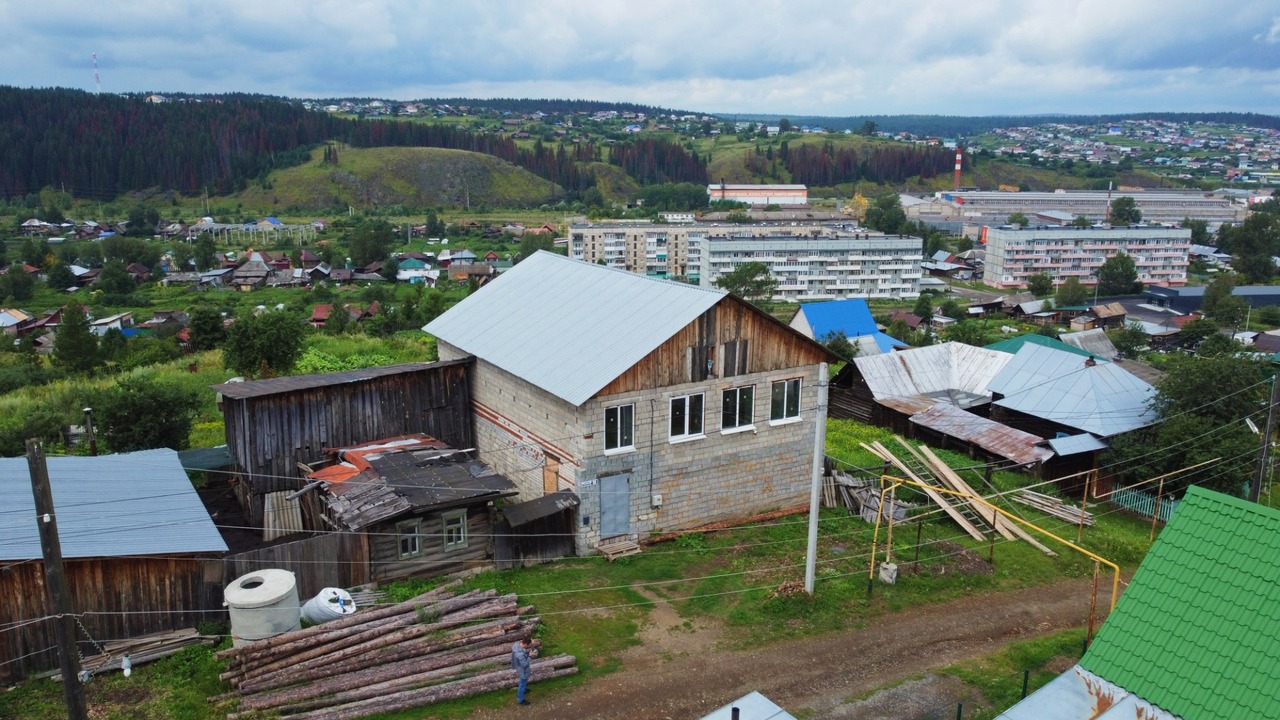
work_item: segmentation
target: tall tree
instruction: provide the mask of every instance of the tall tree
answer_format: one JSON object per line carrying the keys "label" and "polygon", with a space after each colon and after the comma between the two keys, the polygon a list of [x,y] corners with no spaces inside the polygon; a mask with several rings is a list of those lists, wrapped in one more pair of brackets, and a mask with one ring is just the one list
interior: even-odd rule
{"label": "tall tree", "polygon": [[1140,290],[1136,265],[1132,257],[1123,252],[1119,252],[1107,259],[1098,270],[1098,292],[1103,296],[1130,294]]}
{"label": "tall tree", "polygon": [[127,295],[137,290],[137,285],[132,274],[126,269],[122,260],[112,259],[105,264],[98,277],[98,287],[105,293],[116,295]]}
{"label": "tall tree", "polygon": [[124,452],[163,447],[179,450],[189,448],[189,438],[199,404],[199,397],[174,383],[156,382],[155,378],[138,376],[123,379],[116,385],[96,394],[91,401],[97,418],[100,436],[112,452]]}
{"label": "tall tree", "polygon": [[906,215],[902,208],[900,198],[897,193],[890,192],[877,196],[867,210],[864,223],[869,228],[887,233],[898,233],[906,221]]}
{"label": "tall tree", "polygon": [[1020,211],[1011,214],[1007,219],[1008,224],[1017,225],[1024,227],[1028,226],[1030,222],[1026,214]]}
{"label": "tall tree", "polygon": [[34,297],[36,282],[23,268],[19,263],[10,266],[7,273],[0,276],[0,300],[7,298],[20,301],[30,300]]}
{"label": "tall tree", "polygon": [[386,258],[395,241],[395,237],[390,224],[383,220],[367,220],[361,223],[346,235],[345,240],[350,250],[352,261],[356,267],[363,267],[375,262]]}
{"label": "tall tree", "polygon": [[1055,306],[1060,307],[1073,307],[1085,305],[1089,298],[1088,289],[1075,277],[1070,277],[1058,287],[1055,298]]}
{"label": "tall tree", "polygon": [[190,315],[191,345],[197,351],[211,350],[221,346],[225,340],[227,333],[222,314],[212,307],[202,306],[193,310]]}
{"label": "tall tree", "polygon": [[288,311],[271,311],[256,315],[249,315],[239,318],[230,326],[223,350],[224,365],[242,374],[252,376],[274,376],[287,373],[301,355],[306,327],[302,318]]}
{"label": "tall tree", "polygon": [[1251,283],[1258,284],[1268,284],[1273,277],[1276,269],[1272,257],[1280,254],[1280,215],[1254,212],[1240,225],[1236,227],[1223,226],[1223,231],[1233,257],[1233,267]]}
{"label": "tall tree", "polygon": [[1114,225],[1135,225],[1141,222],[1142,214],[1134,198],[1127,196],[1119,196],[1112,201],[1109,210],[1109,221]]}
{"label": "tall tree", "polygon": [[52,356],[53,363],[72,372],[83,373],[91,372],[98,366],[100,359],[98,339],[90,330],[89,321],[80,305],[72,304],[63,309],[60,325],[56,334]]}
{"label": "tall tree", "polygon": [[716,280],[717,287],[725,290],[740,298],[758,306],[767,307],[776,290],[777,282],[766,265],[759,262],[747,262]]}
{"label": "tall tree", "polygon": [[197,270],[202,271],[206,271],[214,268],[217,263],[215,242],[211,234],[207,233],[201,233],[195,244],[193,255]]}
{"label": "tall tree", "polygon": [[1045,272],[1041,272],[1030,276],[1027,280],[1027,288],[1036,298],[1046,298],[1053,294],[1054,290],[1054,282],[1052,277]]}

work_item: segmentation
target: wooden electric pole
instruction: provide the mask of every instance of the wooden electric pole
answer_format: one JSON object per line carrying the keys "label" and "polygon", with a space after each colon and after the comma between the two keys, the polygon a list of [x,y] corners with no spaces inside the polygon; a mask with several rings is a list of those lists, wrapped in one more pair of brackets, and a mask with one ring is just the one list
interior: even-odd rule
{"label": "wooden electric pole", "polygon": [[80,659],[76,644],[74,618],[67,608],[69,597],[62,559],[56,518],[42,440],[30,439],[25,442],[38,528],[42,547],[45,582],[51,613],[54,617],[54,626],[68,720],[87,720],[88,716],[83,686],[79,677]]}
{"label": "wooden electric pole", "polygon": [[1272,385],[1264,433],[1260,459],[1254,481],[1250,486],[1249,501],[1257,503],[1259,500],[1261,487],[1265,479],[1270,457],[1272,440],[1276,431],[1276,420],[1277,406],[1280,402],[1280,381],[1273,375]]}

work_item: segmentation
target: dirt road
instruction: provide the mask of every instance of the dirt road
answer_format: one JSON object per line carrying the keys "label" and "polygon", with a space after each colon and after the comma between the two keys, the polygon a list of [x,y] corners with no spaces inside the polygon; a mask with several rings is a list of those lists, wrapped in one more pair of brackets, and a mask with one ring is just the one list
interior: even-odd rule
{"label": "dirt road", "polygon": [[[1011,592],[967,598],[883,616],[865,628],[742,651],[714,651],[721,628],[702,625],[687,626],[664,602],[655,607],[642,646],[622,655],[623,670],[577,688],[544,691],[531,685],[532,706],[503,708],[475,714],[485,720],[531,718],[589,720],[692,720],[756,689],[793,714],[809,711],[809,717],[834,720],[879,718],[885,720],[927,717],[930,710],[948,708],[940,717],[952,717],[958,693],[968,692],[956,681],[926,675],[931,671],[962,660],[990,655],[1007,643],[1037,637],[1087,623],[1092,583],[1082,580]],[[922,676],[879,701],[851,701],[875,689]]]}

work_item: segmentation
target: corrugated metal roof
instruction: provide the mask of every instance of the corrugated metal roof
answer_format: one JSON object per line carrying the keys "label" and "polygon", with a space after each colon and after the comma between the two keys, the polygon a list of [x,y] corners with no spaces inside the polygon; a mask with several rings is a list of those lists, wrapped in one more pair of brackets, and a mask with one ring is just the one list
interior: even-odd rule
{"label": "corrugated metal roof", "polygon": [[[1025,344],[1030,343],[1080,355],[1084,357],[1089,357],[1091,353],[1060,340],[1036,334],[1027,334],[1004,340],[985,346],[987,349],[1001,351],[1012,355],[1017,353]],[[1106,361],[1102,358],[1098,357],[1099,361]]]}
{"label": "corrugated metal roof", "polygon": [[1151,424],[1157,418],[1149,403],[1156,393],[1153,387],[1113,363],[1097,363],[1091,366],[1075,354],[1029,344],[1021,349],[989,384],[990,391],[1004,396],[994,404],[1090,433],[1105,438]]}
{"label": "corrugated metal roof", "polygon": [[569,491],[557,491],[526,502],[509,505],[502,508],[503,515],[512,527],[517,527],[550,515],[579,506],[580,500],[577,495]]}
{"label": "corrugated metal roof", "polygon": [[456,360],[431,363],[408,363],[372,368],[321,374],[295,376],[243,382],[226,383],[210,386],[225,397],[236,399],[254,398],[295,391],[363,381],[370,379],[420,371],[433,368],[465,363],[469,360]]}
{"label": "corrugated metal roof", "polygon": [[1059,338],[1063,343],[1086,352],[1100,359],[1111,359],[1120,354],[1102,328],[1096,328],[1089,330],[1060,334]]}
{"label": "corrugated metal roof", "polygon": [[1186,720],[1249,720],[1280,717],[1280,556],[1280,510],[1192,486],[1136,571],[1133,579],[1079,664],[1084,668]]}
{"label": "corrugated metal roof", "polygon": [[[93,457],[47,457],[47,463],[63,558],[82,558],[227,552],[226,546],[181,465],[174,450],[162,449]],[[42,554],[26,457],[0,459],[0,506],[10,515],[0,526],[0,560],[41,559]]]}
{"label": "corrugated metal roof", "polygon": [[507,271],[423,328],[437,337],[577,406],[583,403],[726,296],[726,292],[642,276],[541,251]]}
{"label": "corrugated metal roof", "polygon": [[788,713],[758,691],[754,691],[704,716],[701,720],[731,720],[733,708],[739,708],[741,720],[796,720],[794,716]]}
{"label": "corrugated metal roof", "polygon": [[228,446],[224,444],[216,447],[191,449],[178,452],[179,461],[184,469],[189,471],[194,470],[202,471],[209,470],[216,470],[234,465],[235,461],[230,452]]}
{"label": "corrugated metal roof", "polygon": [[994,454],[1020,464],[1035,464],[1047,460],[1053,456],[1052,452],[1036,445],[1042,441],[1039,437],[965,411],[950,404],[937,403],[927,411],[914,415],[909,419],[913,423],[974,445]]}
{"label": "corrugated metal roof", "polygon": [[921,407],[913,401],[922,397],[945,401],[965,407],[970,407],[990,397],[989,383],[1013,357],[1009,354],[954,342],[949,342],[869,357],[856,357],[854,363],[877,401],[887,405],[891,401],[911,401],[915,412],[928,407],[933,403]]}
{"label": "corrugated metal roof", "polygon": [[1065,456],[1107,449],[1107,445],[1093,436],[1086,433],[1059,438],[1048,439],[1047,443],[1054,453],[1060,456]]}
{"label": "corrugated metal roof", "polygon": [[1076,665],[1071,669],[1051,681],[1008,710],[998,716],[996,720],[1134,720],[1138,718],[1145,720],[1183,720],[1146,702],[1124,689]]}

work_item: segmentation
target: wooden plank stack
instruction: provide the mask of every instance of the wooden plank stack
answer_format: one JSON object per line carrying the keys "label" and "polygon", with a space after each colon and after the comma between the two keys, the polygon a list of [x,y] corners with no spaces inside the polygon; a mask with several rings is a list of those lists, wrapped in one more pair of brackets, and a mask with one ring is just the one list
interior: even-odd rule
{"label": "wooden plank stack", "polygon": [[[455,582],[401,603],[373,608],[327,623],[219,652],[218,657],[228,662],[228,671],[220,676],[236,689],[209,701],[239,699],[238,711],[228,715],[228,720],[255,717],[264,712],[295,720],[338,720],[409,709],[435,703],[515,687],[518,679],[510,666],[511,644],[534,631],[539,623],[532,606],[520,607],[514,594],[500,596],[493,590],[454,594]],[[568,654],[534,659],[531,683],[577,673],[576,659]]]}
{"label": "wooden plank stack", "polygon": [[1047,514],[1069,522],[1073,524],[1083,524],[1090,527],[1094,525],[1093,514],[1069,504],[1058,498],[1049,495],[1021,489],[1018,493],[1011,495],[1012,499],[1022,504],[1030,506]]}

